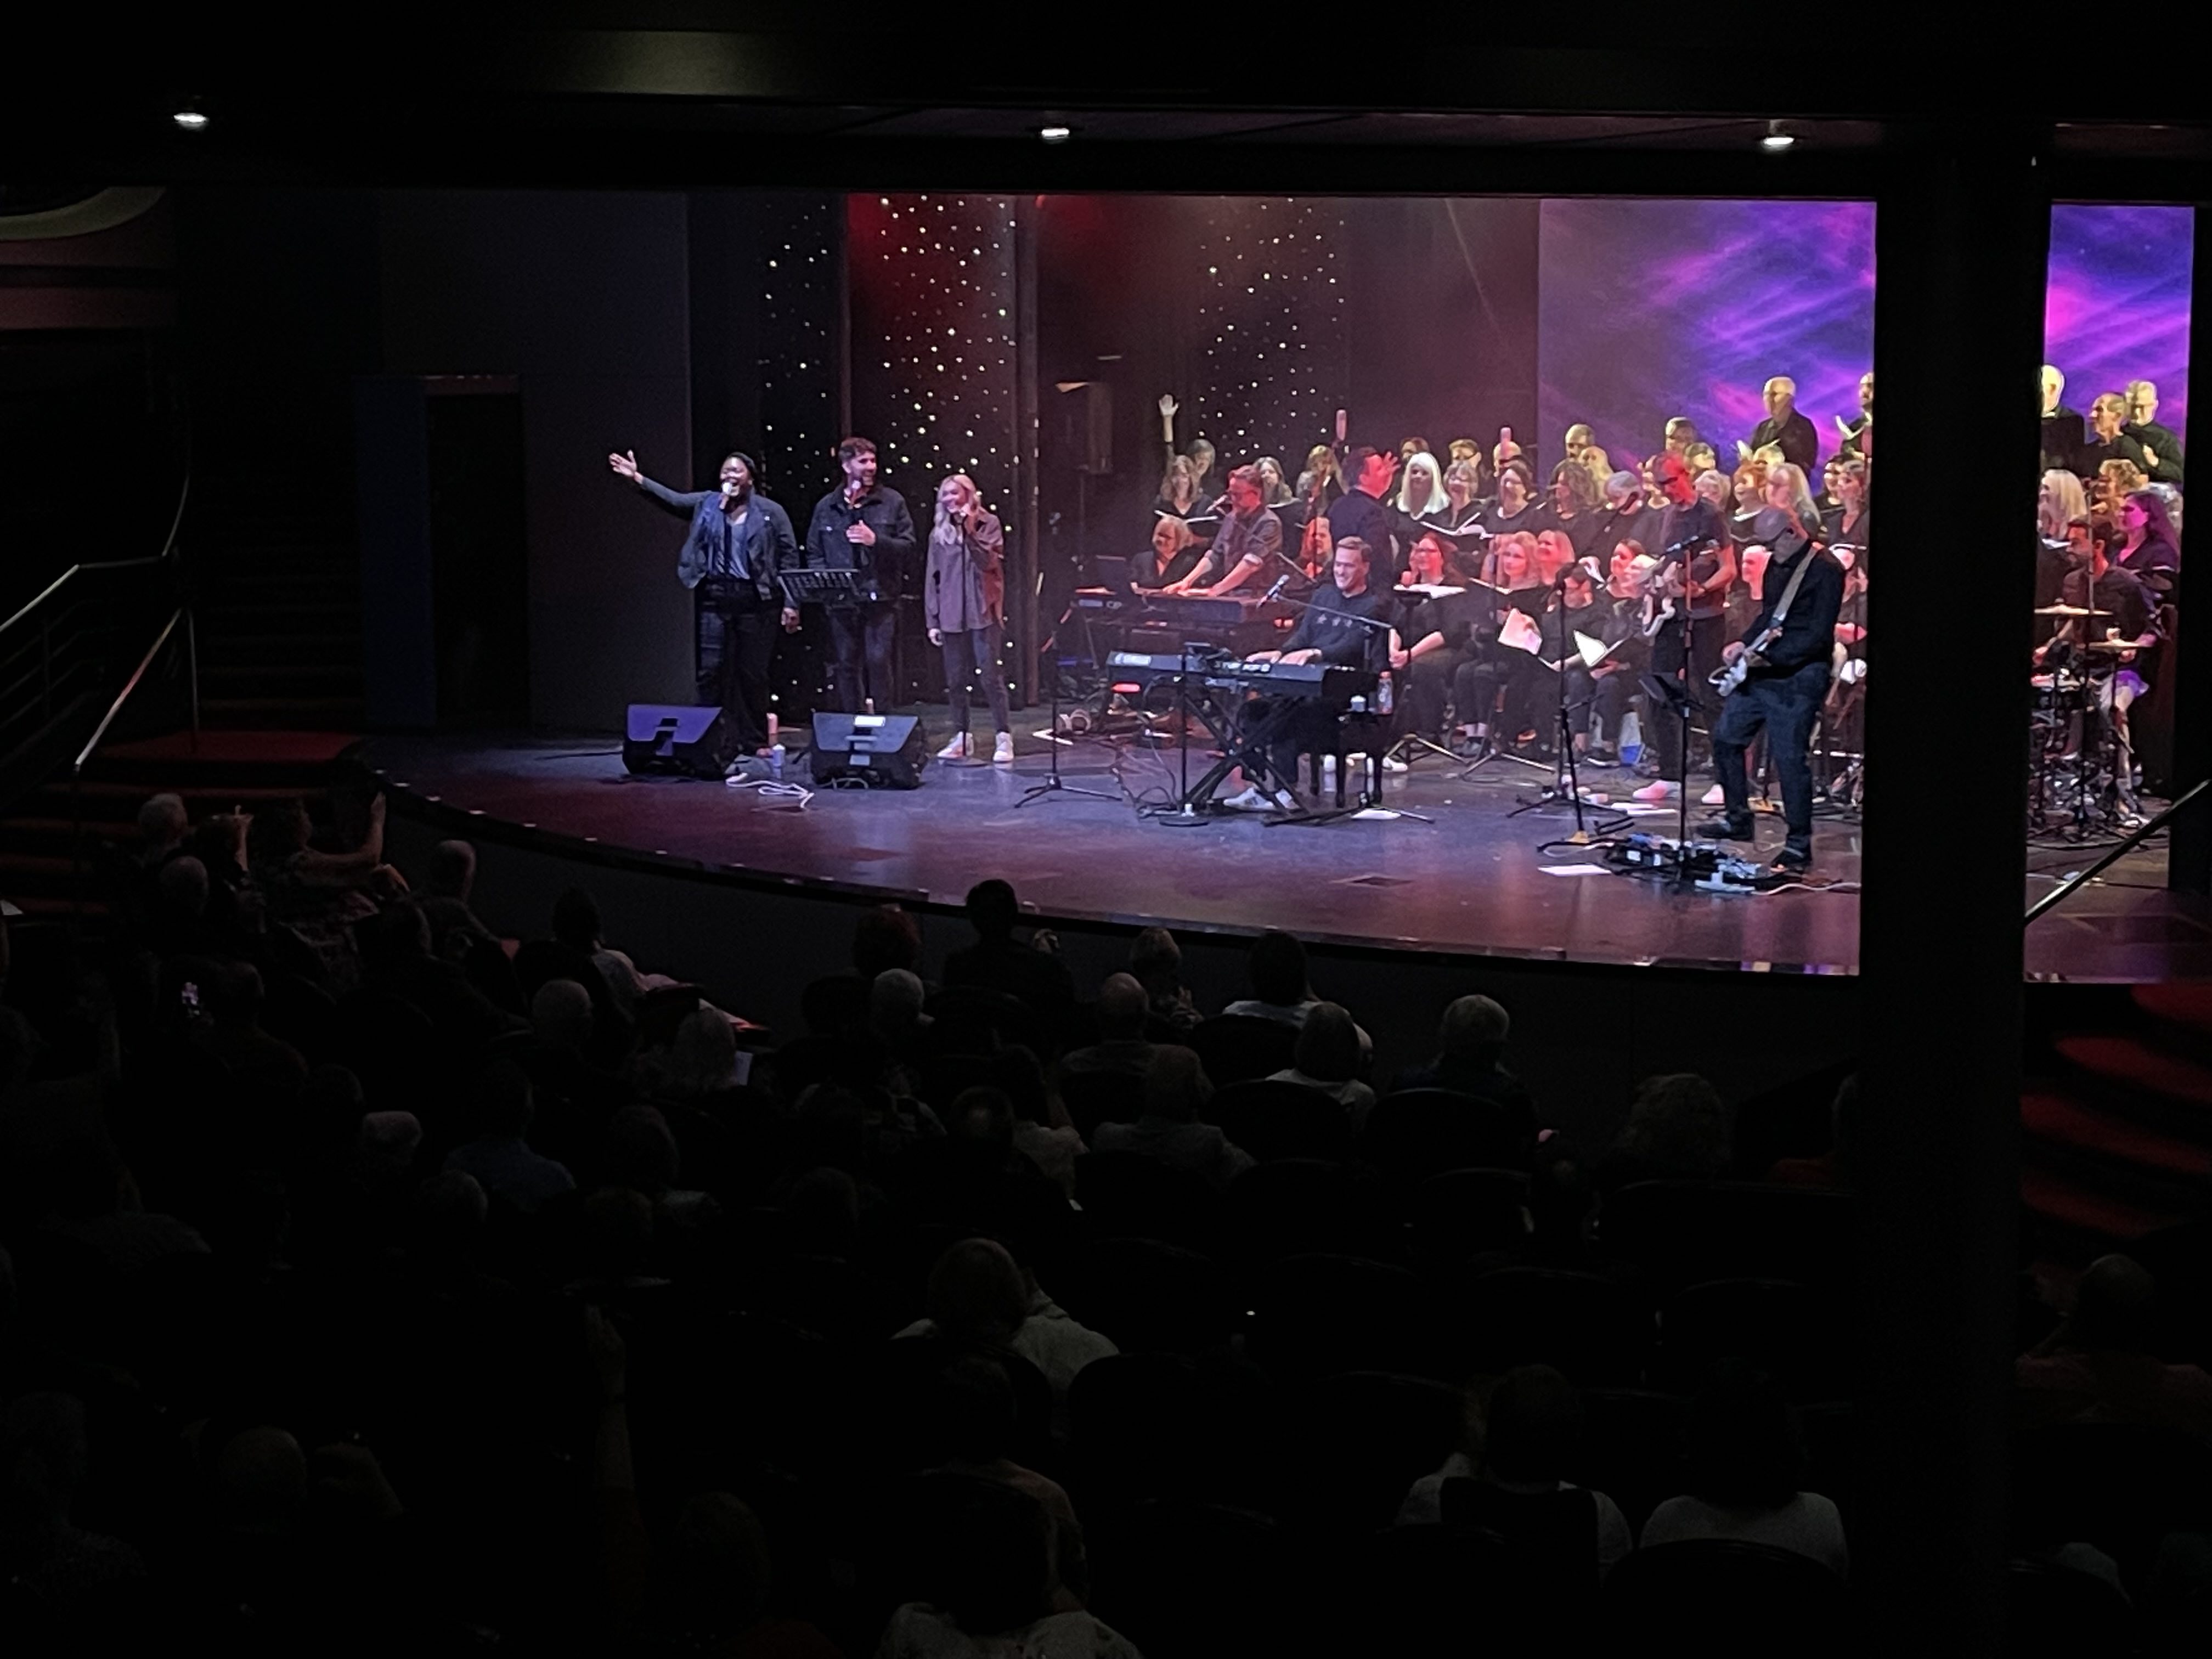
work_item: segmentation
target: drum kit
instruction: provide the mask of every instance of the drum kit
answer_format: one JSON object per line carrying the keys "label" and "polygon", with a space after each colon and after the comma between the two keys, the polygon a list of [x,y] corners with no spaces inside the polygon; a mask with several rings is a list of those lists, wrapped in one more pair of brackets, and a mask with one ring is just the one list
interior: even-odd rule
{"label": "drum kit", "polygon": [[[2132,764],[2103,691],[2126,654],[2140,648],[2131,641],[2108,640],[2055,641],[2042,654],[2045,665],[2030,677],[2036,700],[2031,722],[2032,757],[2028,824],[2032,834],[2060,836],[2070,840],[2100,839],[2126,830],[2135,808]],[[2111,616],[2108,611],[2061,603],[2041,607],[2033,613],[2062,627]]]}

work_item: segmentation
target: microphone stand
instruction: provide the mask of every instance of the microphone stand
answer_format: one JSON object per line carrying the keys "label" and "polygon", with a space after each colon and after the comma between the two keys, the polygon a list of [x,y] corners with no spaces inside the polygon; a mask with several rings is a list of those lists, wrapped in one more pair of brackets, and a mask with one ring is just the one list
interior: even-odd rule
{"label": "microphone stand", "polygon": [[1050,721],[1048,731],[1048,771],[1045,777],[1023,793],[1014,804],[1017,809],[1059,793],[1111,801],[1121,798],[1116,794],[1066,784],[1060,774],[1058,751],[1064,740],[1060,735],[1059,714],[1060,667],[1056,629],[1045,644],[1052,653],[1050,702]]}
{"label": "microphone stand", "polygon": [[[1553,614],[1559,617],[1562,652],[1559,660],[1551,665],[1557,681],[1556,741],[1559,746],[1553,782],[1543,787],[1534,799],[1525,800],[1506,815],[1510,817],[1558,802],[1564,796],[1572,804],[1577,830],[1568,841],[1576,845],[1589,845],[1595,838],[1586,822],[1583,799],[1580,791],[1565,682],[1568,661],[1579,661],[1578,653],[1565,647],[1569,635],[1564,604]],[[1600,829],[1599,836],[1609,835],[1631,821],[1624,817]],[[1564,599],[1564,575],[1554,588]],[[1542,662],[1540,623],[1538,659]],[[1586,722],[1589,704],[1583,703]]]}

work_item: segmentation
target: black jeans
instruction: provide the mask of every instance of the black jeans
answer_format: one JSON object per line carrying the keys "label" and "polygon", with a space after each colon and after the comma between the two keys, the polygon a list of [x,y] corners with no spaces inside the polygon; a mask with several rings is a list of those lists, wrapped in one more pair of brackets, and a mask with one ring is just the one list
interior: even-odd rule
{"label": "black jeans", "polygon": [[896,611],[894,601],[878,599],[854,606],[830,606],[827,611],[832,659],[833,690],[842,712],[861,713],[866,699],[873,699],[878,713],[889,713],[896,700],[891,661]]}
{"label": "black jeans", "polygon": [[[1710,675],[1719,667],[1727,636],[1725,617],[1693,618],[1688,649],[1689,674],[1686,688],[1691,702],[1692,723],[1711,732],[1716,723],[1717,696],[1710,684]],[[1645,741],[1656,753],[1662,778],[1680,781],[1686,774],[1680,716],[1664,704],[1647,710]],[[1652,640],[1650,672],[1662,682],[1674,683],[1685,657],[1680,621],[1669,621]]]}
{"label": "black jeans", "polygon": [[1336,751],[1339,720],[1335,710],[1320,698],[1261,697],[1250,701],[1243,711],[1243,736],[1249,747],[1263,750],[1274,778],[1270,781],[1253,777],[1247,767],[1248,782],[1265,787],[1296,788],[1298,758],[1302,753],[1333,754]]}
{"label": "black jeans", "polygon": [[1714,768],[1725,799],[1725,814],[1732,823],[1742,824],[1750,820],[1745,754],[1762,729],[1766,733],[1773,767],[1781,790],[1789,849],[1810,856],[1812,829],[1812,784],[1809,752],[1810,735],[1829,684],[1830,665],[1824,658],[1790,673],[1756,673],[1724,702],[1713,735]]}
{"label": "black jeans", "polygon": [[1636,674],[1630,669],[1620,669],[1601,677],[1595,677],[1594,704],[1600,744],[1608,749],[1617,749],[1623,720],[1635,690]]}
{"label": "black jeans", "polygon": [[1444,647],[1413,659],[1397,677],[1401,685],[1399,708],[1403,731],[1434,740],[1443,733],[1448,702],[1453,694],[1455,678],[1464,659],[1460,652]]}
{"label": "black jeans", "polygon": [[942,649],[952,731],[956,735],[967,733],[969,716],[969,682],[979,672],[997,734],[1010,731],[1007,689],[1001,661],[1003,626],[995,623],[987,628],[969,630],[947,629],[942,633]]}
{"label": "black jeans", "polygon": [[723,714],[723,763],[766,744],[770,663],[781,619],[781,601],[761,599],[751,583],[708,580],[696,589],[696,688],[700,702],[720,706]]}

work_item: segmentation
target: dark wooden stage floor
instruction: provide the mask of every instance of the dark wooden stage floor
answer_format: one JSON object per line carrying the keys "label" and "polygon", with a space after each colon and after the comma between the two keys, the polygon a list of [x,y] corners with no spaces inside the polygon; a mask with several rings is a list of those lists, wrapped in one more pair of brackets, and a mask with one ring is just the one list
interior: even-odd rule
{"label": "dark wooden stage floor", "polygon": [[[1146,820],[1126,795],[1164,796],[1176,756],[1087,741],[1062,750],[1066,781],[1114,795],[1109,801],[1058,795],[1017,810],[1016,799],[1048,769],[1044,742],[1024,732],[1013,769],[929,764],[925,787],[912,792],[817,790],[805,806],[711,783],[629,777],[610,736],[484,733],[379,737],[364,755],[390,787],[545,836],[579,838],[730,872],[955,904],[976,879],[1002,875],[1042,914],[1078,920],[1232,930],[1278,927],[1344,943],[1582,962],[1851,973],[1858,963],[1858,830],[1852,823],[1822,822],[1808,885],[1754,896],[1686,892],[1626,875],[1546,873],[1589,855],[1543,843],[1574,828],[1565,805],[1507,816],[1550,775],[1497,762],[1468,781],[1437,759],[1391,777],[1392,804],[1431,817],[1295,827],[1234,817],[1182,828]],[[2144,854],[2036,925],[2028,935],[2030,973],[2066,979],[2131,979],[2212,973],[2212,912],[2163,891],[2162,854]],[[1624,795],[1637,780],[1619,771],[1591,774],[1585,786]],[[2084,855],[2032,853],[2032,869],[2076,868]],[[1759,851],[1770,854],[1782,837],[1779,820],[1762,817]],[[1634,827],[1672,834],[1672,811],[1638,817]],[[1930,949],[1969,950],[1971,941],[1947,941],[1931,916]],[[2028,897],[2049,890],[2048,874],[2029,879]]]}

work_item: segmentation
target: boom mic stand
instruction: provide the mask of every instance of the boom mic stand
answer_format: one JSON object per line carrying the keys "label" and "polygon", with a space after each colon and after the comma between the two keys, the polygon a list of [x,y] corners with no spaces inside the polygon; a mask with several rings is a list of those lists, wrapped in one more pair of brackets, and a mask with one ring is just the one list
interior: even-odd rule
{"label": "boom mic stand", "polygon": [[[1570,718],[1565,684],[1569,661],[1580,661],[1578,653],[1567,649],[1558,662],[1552,665],[1558,685],[1555,737],[1559,748],[1553,782],[1544,787],[1533,799],[1525,800],[1506,815],[1510,817],[1566,799],[1572,803],[1577,829],[1569,842],[1585,846],[1626,826],[1631,821],[1625,817],[1601,826],[1595,836],[1588,827],[1576,763],[1573,724]],[[1559,613],[1563,645],[1569,635],[1563,610]],[[1587,726],[1588,701],[1579,706],[1583,709]],[[1540,649],[1537,660],[1543,661]]]}
{"label": "boom mic stand", "polygon": [[1059,793],[1111,801],[1120,799],[1117,795],[1097,790],[1066,784],[1060,771],[1059,750],[1064,740],[1059,734],[1060,663],[1056,629],[1046,644],[1053,654],[1048,734],[1048,772],[1044,778],[1024,792],[1013,805],[1017,809]]}

